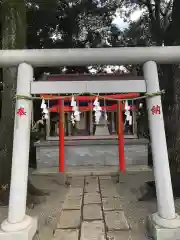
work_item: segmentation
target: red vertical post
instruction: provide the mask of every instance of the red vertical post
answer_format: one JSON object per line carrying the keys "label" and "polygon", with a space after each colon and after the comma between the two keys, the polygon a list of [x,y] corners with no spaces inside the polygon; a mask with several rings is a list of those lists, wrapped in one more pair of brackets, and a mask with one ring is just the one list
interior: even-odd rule
{"label": "red vertical post", "polygon": [[123,103],[120,101],[118,101],[118,112],[117,110],[118,114],[118,142],[119,158],[119,165],[120,171],[124,172],[125,170],[125,162],[124,145],[124,130],[123,113]]}
{"label": "red vertical post", "polygon": [[63,99],[59,99],[58,101],[59,105],[59,172],[63,172],[65,171],[65,167],[64,152],[64,103]]}

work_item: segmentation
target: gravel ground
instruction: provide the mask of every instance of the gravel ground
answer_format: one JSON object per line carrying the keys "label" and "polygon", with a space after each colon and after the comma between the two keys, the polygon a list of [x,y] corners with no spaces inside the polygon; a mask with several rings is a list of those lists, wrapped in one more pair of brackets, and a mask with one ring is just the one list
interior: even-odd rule
{"label": "gravel ground", "polygon": [[[62,204],[68,191],[68,187],[67,187],[60,185],[56,176],[37,176],[33,175],[29,178],[31,178],[32,182],[37,188],[45,190],[49,192],[50,194],[49,196],[41,197],[37,197],[40,202],[40,203],[35,205],[34,209],[28,209],[27,207],[27,214],[31,216],[38,216],[38,221],[39,225],[38,227],[39,232],[38,236],[35,237],[35,240],[51,240],[53,237],[53,231],[55,230],[56,226],[57,220],[60,214]],[[2,222],[7,216],[8,208],[6,207],[0,207],[0,222]]]}
{"label": "gravel ground", "polygon": [[[153,173],[151,172],[142,172],[144,171],[140,172],[130,173],[124,176],[120,176],[120,180],[118,184],[116,184],[117,190],[118,191],[120,191],[124,198],[124,210],[128,219],[132,229],[136,231],[141,231],[146,232],[146,219],[148,214],[154,213],[158,210],[157,209],[156,199],[152,199],[148,201],[138,201],[138,198],[143,195],[140,191],[140,188],[145,185],[145,182],[153,180]],[[180,200],[179,198],[175,200],[176,213],[180,214]]]}
{"label": "gravel ground", "polygon": [[[114,177],[114,184],[116,184],[116,188],[119,193],[123,198],[124,211],[134,235],[142,234],[142,236],[146,236],[146,217],[150,214],[156,212],[156,199],[144,202],[137,201],[141,194],[139,189],[146,181],[154,179],[151,172],[141,172],[136,172],[127,174],[119,177],[119,183],[116,183],[117,178]],[[42,176],[32,175],[31,178],[35,186],[41,189],[47,190],[50,192],[50,196],[43,197],[40,199],[42,203],[35,205],[34,209],[27,209],[27,214],[34,216],[38,216],[39,222],[39,236],[40,237],[36,236],[36,240],[53,240],[53,232],[56,228],[57,220],[60,214],[61,208],[69,188],[65,186],[60,185],[56,176]],[[0,223],[7,217],[7,207],[0,207]],[[180,198],[175,201],[176,205],[176,212],[180,214]],[[145,240],[144,238],[141,239]]]}
{"label": "gravel ground", "polygon": [[147,236],[146,229],[146,220],[148,215],[152,213],[156,212],[156,199],[144,202],[138,201],[138,199],[141,195],[140,188],[146,181],[153,180],[153,177],[152,172],[139,172],[137,173],[130,173],[123,176],[120,176],[119,180],[120,180],[118,184],[116,184],[117,191],[120,192],[124,199],[124,211],[125,213],[133,233],[136,234],[142,234],[142,236]]}

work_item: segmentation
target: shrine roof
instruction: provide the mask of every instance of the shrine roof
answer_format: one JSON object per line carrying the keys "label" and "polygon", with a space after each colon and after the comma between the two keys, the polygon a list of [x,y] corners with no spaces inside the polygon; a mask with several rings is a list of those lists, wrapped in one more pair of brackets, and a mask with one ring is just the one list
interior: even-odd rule
{"label": "shrine roof", "polygon": [[41,81],[93,81],[110,80],[144,80],[144,77],[140,76],[135,76],[131,73],[127,73],[121,74],[123,73],[109,74],[105,73],[95,74],[89,74],[85,73],[87,74],[45,74],[38,80]]}

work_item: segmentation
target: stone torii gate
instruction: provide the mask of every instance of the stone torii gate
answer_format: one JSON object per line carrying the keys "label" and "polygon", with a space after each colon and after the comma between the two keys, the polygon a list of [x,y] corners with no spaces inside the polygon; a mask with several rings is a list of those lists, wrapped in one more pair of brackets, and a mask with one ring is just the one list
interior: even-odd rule
{"label": "stone torii gate", "polygon": [[[167,63],[180,63],[180,46],[174,46],[172,47],[120,48],[74,49],[65,49],[21,50],[0,50],[0,67],[18,67],[17,84],[17,95],[23,95],[29,97],[36,92],[47,93],[49,86],[42,82],[33,82],[33,67],[86,65],[97,64],[143,64],[146,92],[150,94],[156,92],[160,92],[157,67],[156,63],[166,64]],[[16,108],[14,132],[12,165],[10,195],[8,217],[1,225],[0,235],[0,239],[5,240],[32,240],[37,228],[37,219],[31,217],[26,215],[26,204],[29,154],[30,132],[32,104],[32,100],[22,99],[18,98],[16,102]],[[158,212],[149,216],[149,230],[154,239],[168,240],[173,239],[175,240],[180,239],[180,217],[175,212],[175,208],[171,180],[168,157],[161,100],[161,96],[156,96],[152,98],[147,98],[147,102],[150,131],[154,168],[154,174],[156,186]],[[51,82],[51,89],[53,94],[62,92],[62,84],[61,86]],[[23,117],[16,116],[19,108],[23,108],[26,113]],[[154,106],[159,106],[160,110],[159,114],[152,114],[151,110]],[[73,93],[80,91],[73,89]],[[121,93],[121,84],[118,90]],[[96,86],[100,89],[100,84]],[[92,85],[90,83],[89,92]],[[130,89],[127,84],[125,86]]]}

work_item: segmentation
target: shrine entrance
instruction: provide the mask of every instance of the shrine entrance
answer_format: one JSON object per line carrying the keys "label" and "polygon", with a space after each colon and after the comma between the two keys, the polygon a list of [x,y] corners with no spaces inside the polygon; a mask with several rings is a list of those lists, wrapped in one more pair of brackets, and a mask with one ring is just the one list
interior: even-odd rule
{"label": "shrine entrance", "polygon": [[[149,224],[152,236],[156,239],[180,239],[180,217],[175,212],[175,208],[173,196],[165,134],[161,100],[161,92],[159,88],[158,72],[156,63],[180,63],[180,49],[178,45],[173,47],[125,48],[70,49],[38,50],[10,50],[0,51],[0,66],[5,67],[18,66],[17,82],[15,123],[13,144],[12,170],[8,218],[1,224],[0,239],[14,239],[32,240],[37,228],[37,220],[26,215],[26,205],[27,187],[28,171],[30,132],[32,105],[32,100],[36,99],[35,94],[40,94],[89,93],[95,93],[96,95],[102,93],[134,93],[143,92],[147,93],[147,106],[149,122],[153,161],[157,198],[157,213],[153,214],[149,217]],[[143,64],[144,77],[145,81],[138,82],[131,84],[126,81],[123,82],[115,81],[109,85],[102,81],[95,82],[91,81],[78,83],[75,81],[71,83],[65,82],[33,82],[33,67],[50,66],[63,66],[65,65],[72,66],[96,64],[127,64]],[[60,113],[63,113],[63,107],[62,100],[59,98]],[[18,110],[23,110],[25,114],[17,115]],[[60,127],[60,136],[64,136]]]}

